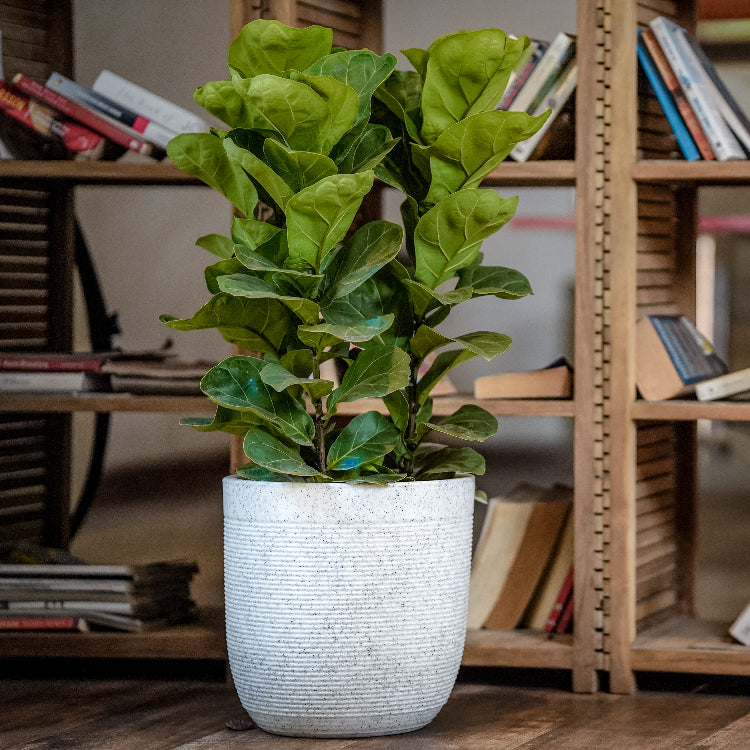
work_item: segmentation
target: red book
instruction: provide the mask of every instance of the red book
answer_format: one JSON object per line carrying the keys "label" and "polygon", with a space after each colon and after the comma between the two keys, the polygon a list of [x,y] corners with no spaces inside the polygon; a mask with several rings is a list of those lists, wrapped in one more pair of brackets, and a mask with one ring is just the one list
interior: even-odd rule
{"label": "red book", "polygon": [[0,356],[0,370],[32,372],[97,372],[101,371],[103,363],[101,359],[78,357],[74,355],[57,355],[8,354]]}
{"label": "red book", "polygon": [[563,583],[545,624],[545,630],[550,633],[557,632],[556,628],[568,601],[572,601],[573,584],[574,574],[572,565]]}
{"label": "red book", "polygon": [[104,151],[105,139],[99,134],[90,130],[77,122],[71,121],[47,105],[32,100],[24,94],[14,89],[4,82],[0,80],[0,110],[16,121],[46,138],[59,141],[69,155],[82,159],[99,159]]}
{"label": "red book", "polygon": [[572,590],[561,612],[555,627],[555,633],[560,633],[560,634],[568,632],[568,631],[573,619],[574,607],[574,596]]}
{"label": "red book", "polygon": [[154,144],[139,137],[134,131],[130,133],[115,125],[53,90],[19,73],[12,80],[13,85],[25,93],[43,102],[112,141],[126,148],[148,156],[160,156],[161,152]]}
{"label": "red book", "polygon": [[4,631],[25,630],[43,630],[84,631],[88,629],[85,620],[79,617],[25,617],[21,618],[0,618],[0,630]]}

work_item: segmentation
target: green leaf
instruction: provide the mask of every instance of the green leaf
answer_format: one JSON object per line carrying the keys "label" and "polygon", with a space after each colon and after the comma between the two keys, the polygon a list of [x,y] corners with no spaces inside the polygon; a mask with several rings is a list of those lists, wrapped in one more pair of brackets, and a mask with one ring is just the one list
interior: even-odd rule
{"label": "green leaf", "polygon": [[259,221],[253,218],[243,218],[236,216],[233,218],[231,232],[232,239],[236,244],[240,245],[256,253],[260,247],[270,242],[283,231],[265,221]]}
{"label": "green leaf", "polygon": [[407,279],[403,282],[407,291],[417,317],[423,317],[428,311],[440,306],[452,307],[471,299],[472,295],[470,288],[459,288],[445,292],[438,292],[422,283]]}
{"label": "green leaf", "polygon": [[271,169],[296,193],[326,177],[336,174],[338,170],[336,165],[332,159],[322,154],[308,151],[294,151],[271,139],[266,139],[263,149],[264,155]]}
{"label": "green leaf", "polygon": [[196,240],[196,245],[204,249],[222,259],[230,259],[233,255],[233,241],[229,238],[215,233],[202,236]]}
{"label": "green leaf", "polygon": [[[254,357],[240,356],[232,356],[217,365],[208,372],[201,381],[201,388],[206,395],[217,404],[241,411],[248,411],[268,422],[276,429],[296,443],[304,445],[311,445],[314,432],[314,425],[312,419],[307,413],[304,405],[284,392],[278,393],[263,381],[261,373],[267,363]],[[251,457],[257,463],[262,463]]]}
{"label": "green leaf", "polygon": [[274,437],[258,429],[252,429],[246,434],[243,444],[245,454],[257,465],[274,472],[296,476],[319,476],[320,472],[307,464],[302,458],[299,451],[286,445]]}
{"label": "green leaf", "polygon": [[[395,71],[384,81],[376,91],[374,96],[402,123],[410,138],[417,143],[422,144],[420,132],[421,117],[420,106],[422,95],[422,79],[418,73],[411,71]],[[395,134],[396,130],[389,128],[391,132]]]}
{"label": "green leaf", "polygon": [[374,169],[397,144],[399,139],[391,138],[390,132],[385,126],[367,123],[363,128],[352,130],[341,139],[337,145],[331,152],[331,158],[335,161],[338,171],[342,173],[352,173]]}
{"label": "green leaf", "polygon": [[396,257],[401,249],[403,234],[401,227],[388,221],[372,221],[359,229],[344,244],[340,250],[329,255],[331,262],[326,264],[325,275],[328,281],[328,288],[321,300],[321,305],[325,305],[334,299],[349,295],[376,272]]}
{"label": "green leaf", "polygon": [[403,390],[396,390],[382,397],[382,399],[390,415],[394,425],[401,433],[405,432],[408,424],[409,414],[409,405],[407,397]]}
{"label": "green leaf", "polygon": [[232,131],[224,140],[224,147],[229,160],[240,167],[255,179],[267,192],[283,211],[287,202],[294,194],[290,186],[264,162],[248,150],[241,148],[233,139],[233,135],[238,131]]}
{"label": "green leaf", "polygon": [[453,340],[467,349],[489,361],[498,355],[506,351],[512,343],[512,339],[508,335],[490,331],[479,331],[468,334],[460,335]]}
{"label": "green leaf", "polygon": [[331,52],[333,34],[331,29],[315,25],[304,28],[290,27],[276,20],[257,19],[244,26],[237,38],[230,44],[228,52],[228,64],[247,78],[266,73],[281,75],[290,69],[303,70]]}
{"label": "green leaf", "polygon": [[454,340],[425,325],[421,325],[410,341],[409,346],[410,351],[420,362],[434,350],[443,346],[454,342]]}
{"label": "green leaf", "polygon": [[428,370],[422,377],[417,385],[417,403],[420,404],[424,403],[430,392],[439,381],[444,376],[452,369],[463,362],[477,355],[468,349],[458,349],[439,353]]}
{"label": "green leaf", "polygon": [[169,315],[160,316],[161,322],[173,329],[184,331],[217,328],[225,340],[242,348],[253,352],[279,354],[283,343],[289,334],[290,318],[286,309],[278,300],[240,298],[225,294],[218,294],[213,297],[189,319],[178,319]]}
{"label": "green leaf", "polygon": [[548,117],[548,112],[535,118],[520,112],[493,110],[476,114],[455,123],[442,132],[428,151],[432,180],[425,202],[432,205],[450,194],[462,189],[478,187],[482,180],[509,155],[515,144],[528,138],[538,131]]}
{"label": "green leaf", "polygon": [[262,369],[261,376],[264,382],[279,392],[283,391],[291,387],[301,386],[313,400],[319,400],[328,395],[334,389],[333,381],[303,377],[298,377],[279,364],[269,363]]}
{"label": "green leaf", "polygon": [[427,69],[427,65],[429,58],[429,52],[426,50],[418,48],[410,48],[401,51],[407,59],[412,65],[423,81],[426,75]]}
{"label": "green leaf", "polygon": [[281,473],[250,463],[236,468],[236,474],[240,477],[252,481],[300,482],[306,481],[301,477]]}
{"label": "green leaf", "polygon": [[251,216],[258,201],[257,192],[252,182],[241,167],[231,162],[225,152],[222,139],[210,133],[185,133],[176,136],[168,143],[167,154],[174,164],[182,171],[196,177],[222,194],[246,216]]}
{"label": "green leaf", "polygon": [[309,349],[296,349],[286,352],[279,360],[279,364],[297,377],[302,378],[306,378],[313,372],[313,352]]}
{"label": "green leaf", "polygon": [[370,115],[370,106],[372,95],[378,87],[393,71],[397,62],[396,57],[389,53],[380,56],[368,50],[347,50],[332,54],[320,60],[309,67],[304,72],[311,75],[322,75],[329,76],[351,87],[358,95],[358,110],[354,125],[367,120]]}
{"label": "green leaf", "polygon": [[245,268],[235,257],[217,262],[208,266],[204,270],[204,276],[208,290],[213,295],[218,294],[221,290],[219,286],[218,279],[222,276],[243,272]]}
{"label": "green leaf", "polygon": [[326,255],[346,234],[364,197],[373,186],[374,174],[369,171],[354,175],[342,174],[325,178],[295,195],[288,203],[286,208],[289,251],[290,257],[305,259],[317,272]]}
{"label": "green leaf", "polygon": [[243,436],[250,428],[258,426],[262,421],[248,412],[242,412],[218,405],[213,418],[195,417],[182,419],[181,424],[192,427],[196,431],[203,432],[222,431],[230,434]]}
{"label": "green leaf", "polygon": [[298,327],[298,337],[302,343],[317,350],[330,346],[334,346],[344,342],[362,343],[370,340],[389,328],[393,324],[394,314],[358,321],[354,324],[346,325],[341,325],[326,323],[315,325],[304,325]]}
{"label": "green leaf", "polygon": [[439,135],[454,123],[473,114],[493,109],[500,99],[506,87],[511,71],[530,41],[525,35],[517,39],[508,38],[500,29],[483,29],[476,31],[460,31],[439,37],[430,45],[422,97],[423,123],[421,133],[426,144],[433,143]]}
{"label": "green leaf", "polygon": [[438,450],[430,452],[423,460],[417,463],[415,476],[427,478],[433,474],[455,473],[481,475],[485,473],[486,466],[484,457],[475,450],[469,447],[444,447]]}
{"label": "green leaf", "polygon": [[196,89],[193,99],[208,112],[231,128],[244,127],[250,127],[257,119],[258,114],[256,108],[246,100],[236,88],[232,81],[212,81]]}
{"label": "green leaf", "polygon": [[383,457],[393,449],[400,437],[399,432],[387,418],[377,412],[371,411],[355,416],[344,428],[329,448],[327,462],[329,470],[352,470]]}
{"label": "green leaf", "polygon": [[496,417],[480,407],[472,404],[464,404],[454,414],[425,423],[429,428],[460,439],[474,441],[483,441],[496,434],[498,426]]}
{"label": "green leaf", "polygon": [[222,276],[216,280],[221,291],[237,297],[274,299],[278,300],[307,324],[312,324],[319,320],[320,312],[318,304],[311,300],[302,297],[280,294],[276,292],[272,285],[262,279],[242,273],[236,273]]}
{"label": "green leaf", "polygon": [[408,386],[410,373],[408,354],[396,346],[379,344],[370,345],[360,353],[346,372],[339,387],[333,391],[327,402],[329,414],[333,413],[339,402],[349,402],[368,397],[379,397]]}
{"label": "green leaf", "polygon": [[533,293],[528,279],[521,273],[513,269],[502,267],[472,266],[460,270],[458,274],[459,278],[458,287],[466,286],[471,288],[473,297],[489,295],[504,299],[518,299]]}
{"label": "green leaf", "polygon": [[499,196],[494,190],[473,188],[461,190],[441,200],[420,219],[415,232],[416,280],[434,289],[449,279],[462,267],[472,262],[479,250],[482,241],[500,228],[512,218],[518,201],[516,197],[505,199]]}

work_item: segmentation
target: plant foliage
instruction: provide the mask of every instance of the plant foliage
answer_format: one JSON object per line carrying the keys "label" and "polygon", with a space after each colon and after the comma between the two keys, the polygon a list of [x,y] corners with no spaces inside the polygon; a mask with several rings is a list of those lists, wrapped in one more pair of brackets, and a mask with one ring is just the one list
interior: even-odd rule
{"label": "plant foliage", "polygon": [[[517,201],[478,186],[518,143],[536,132],[547,117],[495,110],[513,67],[530,41],[510,38],[498,29],[458,32],[440,37],[425,50],[404,51],[415,71],[396,71],[394,55],[333,49],[331,30],[317,26],[300,29],[261,19],[247,25],[228,50],[229,80],[208,83],[196,91],[195,100],[226,124],[228,129],[179,135],[170,142],[167,153],[177,166],[223,194],[237,208],[229,236],[207,235],[196,242],[218,258],[205,272],[211,298],[189,319],[161,316],[166,325],[179,330],[217,328],[226,341],[263,356],[231,356],[207,372],[201,390],[217,405],[214,418],[183,420],[199,431],[221,430],[244,437],[244,450],[250,461],[237,472],[250,479],[294,481],[350,481],[382,483],[407,479],[431,479],[485,471],[482,456],[470,447],[454,448],[428,442],[433,431],[468,441],[483,441],[497,431],[496,418],[477,406],[465,405],[447,417],[433,418],[430,391],[449,370],[476,355],[490,360],[510,346],[509,336],[487,330],[449,337],[437,329],[456,305],[484,295],[512,301],[532,293],[527,279],[514,269],[481,266],[480,244],[512,218]],[[358,222],[359,209],[377,178],[403,192],[403,228],[388,221]],[[382,407],[360,414],[341,427],[334,418],[342,403],[379,398]],[[321,366],[332,359],[345,372],[338,385],[321,376]]]}

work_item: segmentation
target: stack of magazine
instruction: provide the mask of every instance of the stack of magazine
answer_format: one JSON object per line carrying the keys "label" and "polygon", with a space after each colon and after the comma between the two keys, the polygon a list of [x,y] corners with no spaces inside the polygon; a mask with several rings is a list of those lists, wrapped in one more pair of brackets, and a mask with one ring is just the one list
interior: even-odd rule
{"label": "stack of magazine", "polygon": [[195,561],[175,560],[136,565],[48,564],[0,564],[0,630],[73,630],[110,629],[132,632],[143,632],[191,620],[196,609],[190,591],[191,582],[198,569]]}

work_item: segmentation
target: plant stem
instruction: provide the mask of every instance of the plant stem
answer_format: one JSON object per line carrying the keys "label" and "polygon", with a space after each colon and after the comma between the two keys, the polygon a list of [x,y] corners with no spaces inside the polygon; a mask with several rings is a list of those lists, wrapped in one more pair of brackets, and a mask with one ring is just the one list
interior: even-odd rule
{"label": "plant stem", "polygon": [[[326,455],[325,432],[324,428],[325,414],[323,408],[323,398],[312,399],[315,410],[315,414],[313,418],[315,431],[314,440],[319,472],[327,477],[326,464]],[[317,353],[313,353],[313,379],[320,379],[320,366]]]}

